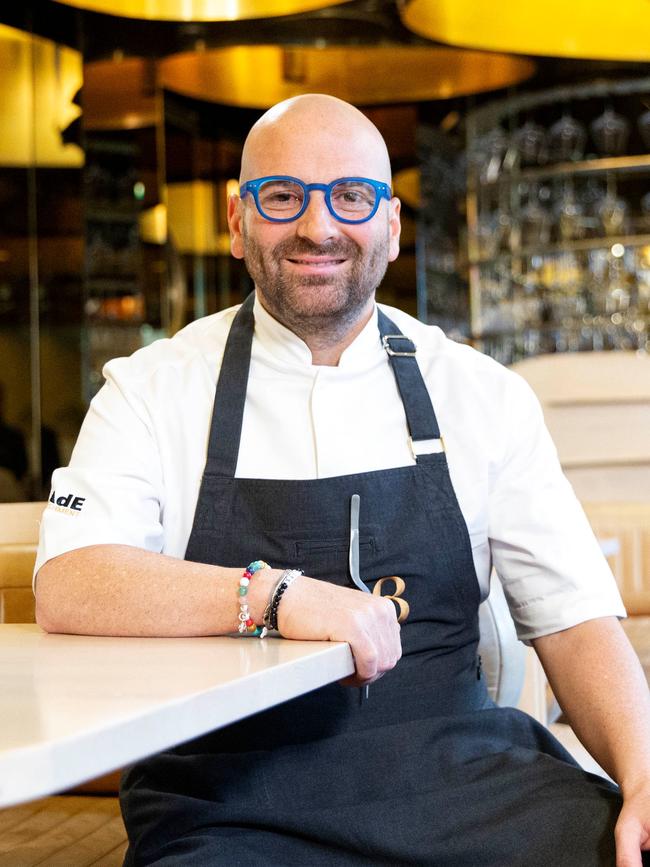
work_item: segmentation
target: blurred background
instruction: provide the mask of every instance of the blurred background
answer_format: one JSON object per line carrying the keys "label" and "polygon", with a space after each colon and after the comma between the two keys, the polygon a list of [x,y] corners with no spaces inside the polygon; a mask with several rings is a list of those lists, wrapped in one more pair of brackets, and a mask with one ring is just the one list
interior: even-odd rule
{"label": "blurred background", "polygon": [[176,331],[190,320],[240,302],[252,287],[242,263],[229,257],[225,199],[236,186],[244,134],[261,112],[280,99],[303,92],[328,92],[356,104],[375,122],[387,140],[394,168],[394,191],[403,201],[403,250],[389,269],[378,300],[400,307],[509,364],[537,355],[618,350],[645,354],[650,346],[650,17],[648,1],[549,3],[543,6],[463,0],[193,0],[37,0],[0,7],[0,500],[46,498],[52,469],[67,462],[87,405],[102,383],[102,364]]}

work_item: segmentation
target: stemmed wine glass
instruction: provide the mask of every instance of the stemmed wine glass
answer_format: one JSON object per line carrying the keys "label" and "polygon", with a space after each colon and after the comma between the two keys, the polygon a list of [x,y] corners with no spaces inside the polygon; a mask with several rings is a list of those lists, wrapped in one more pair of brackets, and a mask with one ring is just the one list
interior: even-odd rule
{"label": "stemmed wine glass", "polygon": [[630,124],[626,118],[608,106],[602,114],[591,123],[590,128],[593,140],[599,153],[604,156],[620,156],[626,152],[630,131]]}
{"label": "stemmed wine glass", "polygon": [[582,159],[584,155],[584,149],[587,137],[587,132],[583,124],[574,119],[566,109],[561,118],[550,127],[548,134],[548,145],[549,157],[552,162],[559,162],[574,161]]}
{"label": "stemmed wine glass", "polygon": [[512,145],[520,166],[525,167],[542,165],[546,163],[548,156],[548,144],[546,131],[543,127],[531,120],[527,120],[521,127],[514,131],[512,139]]}

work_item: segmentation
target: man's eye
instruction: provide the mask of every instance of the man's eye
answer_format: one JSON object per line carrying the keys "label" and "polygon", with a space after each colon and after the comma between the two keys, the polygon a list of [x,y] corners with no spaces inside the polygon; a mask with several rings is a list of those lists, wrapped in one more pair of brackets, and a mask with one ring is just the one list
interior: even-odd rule
{"label": "man's eye", "polygon": [[266,208],[283,208],[299,206],[301,199],[294,191],[288,190],[277,190],[273,191],[263,191],[261,198],[262,206]]}
{"label": "man's eye", "polygon": [[374,192],[362,187],[349,187],[341,189],[335,189],[332,197],[335,207],[350,208],[358,209],[365,208],[371,208],[374,202]]}

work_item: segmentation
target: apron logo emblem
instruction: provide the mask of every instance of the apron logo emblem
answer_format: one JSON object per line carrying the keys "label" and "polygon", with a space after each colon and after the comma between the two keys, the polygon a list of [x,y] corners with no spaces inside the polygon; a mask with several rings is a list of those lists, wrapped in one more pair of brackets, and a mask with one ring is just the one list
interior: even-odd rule
{"label": "apron logo emblem", "polygon": [[[399,611],[398,622],[401,623],[405,622],[409,615],[410,609],[408,602],[405,599],[401,598],[406,588],[406,583],[401,577],[395,576],[389,576],[378,579],[373,588],[372,594],[390,599],[398,607]],[[394,593],[381,593],[385,582],[394,582],[395,588]]]}

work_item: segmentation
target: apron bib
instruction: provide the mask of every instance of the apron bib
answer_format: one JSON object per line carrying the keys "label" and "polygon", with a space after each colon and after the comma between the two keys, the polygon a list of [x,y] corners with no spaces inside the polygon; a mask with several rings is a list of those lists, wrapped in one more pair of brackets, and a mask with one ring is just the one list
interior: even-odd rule
{"label": "apron bib", "polygon": [[[125,776],[120,797],[131,843],[125,864],[294,865],[420,864],[440,867],[565,865],[579,867],[613,864],[613,839],[607,838],[621,804],[615,787],[582,772],[548,731],[520,711],[495,707],[488,697],[477,654],[479,590],[467,528],[452,485],[444,451],[418,456],[413,466],[314,480],[271,480],[235,478],[254,327],[252,294],[238,311],[229,334],[216,391],[206,465],[186,554],[187,560],[242,568],[253,559],[263,559],[275,567],[304,569],[310,577],[352,587],[348,564],[352,496],[358,495],[360,575],[371,592],[384,576],[401,576],[409,614],[401,629],[403,656],[395,668],[371,686],[367,699],[360,690],[332,684],[135,765]],[[409,339],[379,310],[378,325],[403,403],[412,442],[441,439],[436,417]],[[393,592],[392,581],[377,586],[378,591]]]}

